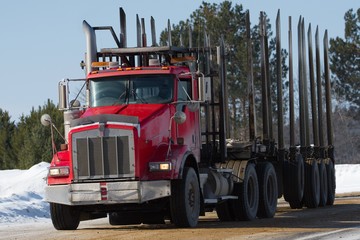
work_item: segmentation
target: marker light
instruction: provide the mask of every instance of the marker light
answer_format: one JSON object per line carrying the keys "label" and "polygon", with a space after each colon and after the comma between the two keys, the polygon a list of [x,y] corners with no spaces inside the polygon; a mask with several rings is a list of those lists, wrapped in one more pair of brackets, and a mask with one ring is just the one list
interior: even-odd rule
{"label": "marker light", "polygon": [[149,165],[149,170],[150,172],[163,171],[170,171],[172,169],[172,165],[171,162],[150,162]]}
{"label": "marker light", "polygon": [[70,172],[70,170],[68,166],[63,166],[65,167],[50,167],[49,172],[49,176],[54,177],[65,177],[69,176]]}
{"label": "marker light", "polygon": [[119,67],[119,63],[115,62],[92,62],[91,66],[94,68],[117,68]]}
{"label": "marker light", "polygon": [[171,58],[171,64],[181,63],[186,62],[191,62],[196,61],[196,58],[192,56],[186,56],[182,57],[175,57]]}

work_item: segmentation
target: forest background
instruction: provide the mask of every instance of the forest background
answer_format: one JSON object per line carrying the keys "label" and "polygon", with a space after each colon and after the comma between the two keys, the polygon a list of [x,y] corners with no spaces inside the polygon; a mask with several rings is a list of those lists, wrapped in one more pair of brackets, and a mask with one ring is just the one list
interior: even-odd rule
{"label": "forest background", "polygon": [[[329,60],[331,72],[334,135],[336,164],[355,163],[360,163],[360,9],[349,9],[344,15],[344,37],[329,38]],[[190,18],[172,25],[172,45],[180,44],[178,36],[180,32],[184,31],[183,40],[187,42],[188,36],[184,30],[190,26],[206,26],[207,32],[212,39],[217,39],[223,34],[228,50],[227,78],[230,85],[229,90],[229,105],[232,137],[241,139],[245,138],[247,129],[247,112],[246,87],[247,81],[246,66],[245,19],[246,12],[241,5],[233,4],[229,1],[225,1],[219,4],[203,2],[201,6],[191,14]],[[0,169],[26,169],[42,161],[50,162],[52,157],[52,145],[50,129],[43,127],[40,123],[40,116],[45,113],[50,115],[59,131],[63,133],[63,116],[53,101],[44,99],[44,105],[32,108],[28,115],[23,114],[17,121],[11,120],[11,114],[5,109],[0,109]],[[260,43],[258,37],[259,25],[253,25],[250,32],[253,37],[254,61],[254,74],[255,86],[260,86],[260,58],[259,53]],[[275,42],[274,31],[267,18],[267,33],[269,37],[270,79],[275,84],[276,77],[275,72]],[[288,82],[287,77],[288,73],[287,60],[288,54],[287,50],[282,50],[283,71],[283,90],[285,94],[288,90]],[[160,45],[167,45],[167,28],[160,33]],[[193,39],[202,39],[202,29],[193,27]],[[56,134],[54,144],[58,146],[63,142],[60,135]],[[261,122],[261,114],[257,114],[258,122]],[[260,113],[260,100],[258,100],[257,108]],[[274,113],[274,127],[277,121]],[[275,101],[273,101],[274,111],[276,111]],[[260,92],[255,98],[260,99]],[[287,131],[284,136],[289,136]],[[298,78],[294,76],[294,82]],[[288,106],[284,105],[286,111]]]}

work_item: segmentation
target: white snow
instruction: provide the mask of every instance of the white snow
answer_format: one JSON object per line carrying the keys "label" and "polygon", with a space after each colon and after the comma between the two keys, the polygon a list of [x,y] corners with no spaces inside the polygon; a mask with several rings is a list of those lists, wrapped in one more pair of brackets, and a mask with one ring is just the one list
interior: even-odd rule
{"label": "white snow", "polygon": [[360,192],[360,164],[343,164],[339,165],[335,165],[336,183],[336,193],[338,194],[345,193]]}
{"label": "white snow", "polygon": [[[46,185],[46,180],[49,164],[44,162],[42,162],[26,170],[4,170],[0,171],[0,225],[4,225],[20,223],[46,222],[50,223],[49,204],[43,200],[44,196],[44,189]],[[360,164],[335,165],[336,177],[336,193],[338,194],[360,192]]]}
{"label": "white snow", "polygon": [[50,216],[49,209],[49,204],[43,200],[44,196],[44,189],[46,185],[46,179],[49,163],[42,162],[26,170],[4,170],[0,171],[0,224],[7,223],[21,223],[45,221],[49,221]]}

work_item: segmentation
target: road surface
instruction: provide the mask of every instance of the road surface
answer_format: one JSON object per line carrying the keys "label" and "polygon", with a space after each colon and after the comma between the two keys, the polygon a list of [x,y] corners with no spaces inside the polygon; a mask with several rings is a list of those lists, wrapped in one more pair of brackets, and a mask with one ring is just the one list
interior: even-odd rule
{"label": "road surface", "polygon": [[56,231],[53,227],[50,221],[46,223],[22,224],[11,224],[0,227],[0,239],[15,239],[19,240],[26,239],[40,240],[59,239],[63,240],[67,239],[80,240],[116,239],[137,240],[144,239],[148,240],[157,239],[169,240],[182,239],[197,239],[211,240],[225,239],[229,240],[242,239],[296,239],[300,240],[311,239],[360,239],[360,197],[336,198],[334,206],[314,209],[305,209],[297,210],[291,209],[284,201],[279,201],[278,208],[275,218],[271,219],[259,219],[249,222],[219,222],[216,217],[216,213],[210,213],[201,218],[197,228],[187,229],[179,229],[170,224],[162,225],[143,225],[121,226],[113,226],[109,225],[107,219],[100,219],[91,221],[81,222],[77,231]]}

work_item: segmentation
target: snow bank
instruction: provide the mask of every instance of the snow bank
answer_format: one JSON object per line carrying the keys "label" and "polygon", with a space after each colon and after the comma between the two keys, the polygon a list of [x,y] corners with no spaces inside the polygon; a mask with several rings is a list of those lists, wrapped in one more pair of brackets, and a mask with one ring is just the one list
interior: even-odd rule
{"label": "snow bank", "polygon": [[49,221],[50,216],[49,211],[49,204],[43,201],[44,195],[44,189],[46,185],[46,179],[49,163],[42,162],[34,166],[27,170],[8,170],[0,171],[0,223],[19,223],[30,222]]}
{"label": "snow bank", "polygon": [[[46,177],[49,165],[48,163],[43,162],[33,166],[27,170],[6,170],[0,171],[0,224],[17,223],[50,222],[49,206],[48,202],[44,202],[44,189],[46,185]],[[336,165],[336,185],[337,183],[336,193],[343,193],[360,192],[360,164],[346,164],[342,165]]]}
{"label": "snow bank", "polygon": [[355,192],[359,193],[360,191],[360,164],[342,164],[340,165],[335,165],[336,175],[336,193],[340,194],[341,193],[348,193]]}

